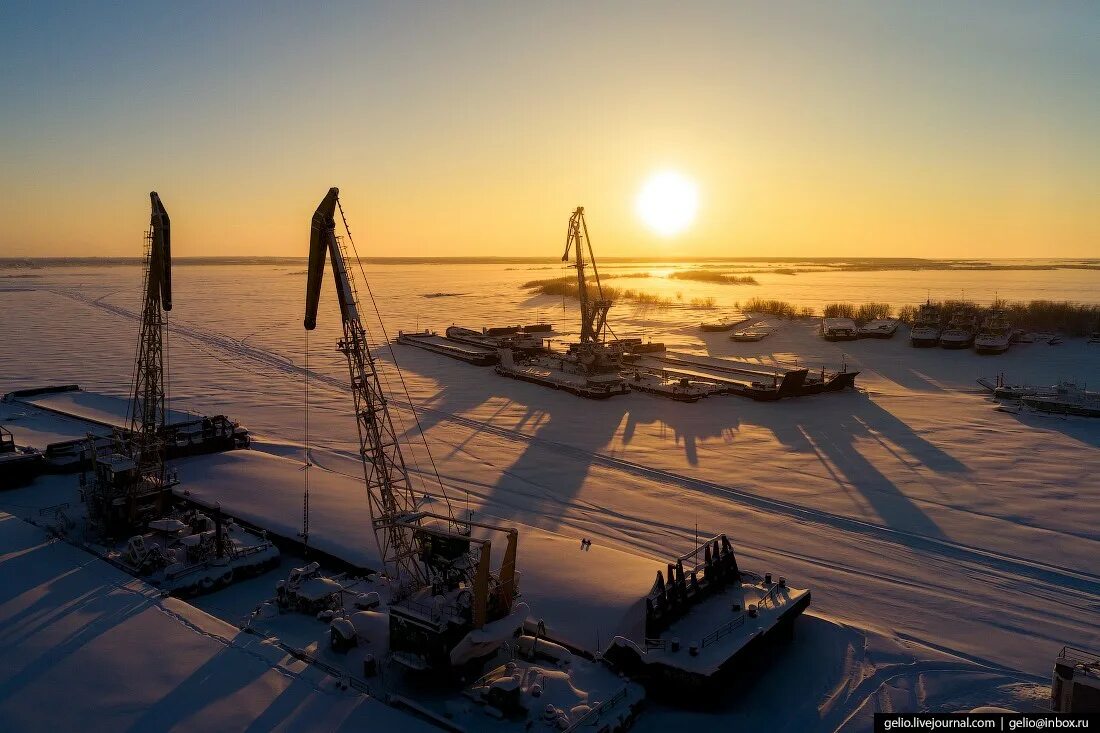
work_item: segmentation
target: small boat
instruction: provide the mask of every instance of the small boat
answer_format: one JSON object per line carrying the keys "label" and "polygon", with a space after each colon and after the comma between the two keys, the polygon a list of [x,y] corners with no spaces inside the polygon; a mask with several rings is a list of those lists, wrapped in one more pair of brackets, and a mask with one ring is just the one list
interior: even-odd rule
{"label": "small boat", "polygon": [[634,371],[629,380],[629,386],[633,390],[654,394],[682,402],[695,402],[713,392],[685,377],[677,378],[669,378],[657,373],[649,372]]}
{"label": "small boat", "polygon": [[885,339],[892,338],[897,331],[900,321],[894,318],[884,318],[882,319],[874,319],[859,327],[858,334],[860,338],[876,338]]}
{"label": "small boat", "polygon": [[722,332],[729,331],[740,325],[744,324],[749,319],[743,318],[738,319],[717,321],[713,322],[705,322],[700,325],[700,330],[707,332]]}
{"label": "small boat", "polygon": [[752,327],[747,329],[735,331],[729,337],[730,341],[741,342],[756,342],[760,341],[772,333],[772,329],[765,327]]}
{"label": "small boat", "polygon": [[1091,333],[1089,337],[1087,342],[1091,344],[1100,344],[1100,331],[1096,331]]}
{"label": "small boat", "polygon": [[847,318],[822,318],[821,331],[822,335],[826,341],[833,341],[854,340],[858,338],[858,329],[855,322],[851,319]]}

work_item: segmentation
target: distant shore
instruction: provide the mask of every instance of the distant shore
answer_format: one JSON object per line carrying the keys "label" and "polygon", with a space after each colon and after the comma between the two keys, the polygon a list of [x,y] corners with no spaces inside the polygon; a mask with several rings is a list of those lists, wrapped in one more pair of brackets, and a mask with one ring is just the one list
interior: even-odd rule
{"label": "distant shore", "polygon": [[[1100,259],[1075,258],[1053,259],[940,259],[857,257],[620,257],[599,257],[599,263],[676,266],[688,264],[715,263],[731,264],[742,263],[768,263],[806,266],[814,269],[808,271],[882,271],[887,270],[974,271],[1016,271],[1069,269],[1076,270],[1100,270]],[[377,265],[561,265],[557,257],[511,257],[457,256],[453,257],[363,257],[361,262]],[[0,270],[41,268],[46,267],[132,266],[142,265],[141,257],[36,257],[32,258],[0,258]],[[230,265],[302,265],[307,262],[307,257],[265,257],[225,256],[221,257],[173,257],[173,264],[182,266],[195,265],[209,266]],[[784,267],[781,274],[797,274],[798,268]]]}

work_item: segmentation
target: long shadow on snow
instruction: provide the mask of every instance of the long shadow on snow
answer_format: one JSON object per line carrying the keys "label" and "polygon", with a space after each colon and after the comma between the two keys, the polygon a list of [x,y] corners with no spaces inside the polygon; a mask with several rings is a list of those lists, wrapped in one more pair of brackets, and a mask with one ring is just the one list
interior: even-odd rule
{"label": "long shadow on snow", "polygon": [[[882,521],[892,528],[941,540],[944,534],[925,513],[857,450],[856,441],[872,439],[895,445],[937,472],[960,472],[968,470],[959,461],[913,432],[906,424],[859,393],[831,394],[765,404],[729,397],[710,398],[695,404],[684,404],[641,393],[595,402],[534,385],[502,379],[488,369],[456,363],[426,352],[403,360],[404,369],[432,379],[444,386],[424,407],[424,430],[446,419],[447,414],[460,414],[492,400],[505,401],[506,408],[520,405],[526,408],[510,431],[536,424],[520,456],[500,475],[489,496],[494,516],[517,516],[521,510],[554,521],[580,491],[596,454],[626,454],[616,449],[613,440],[622,427],[621,443],[628,446],[641,424],[671,430],[674,444],[681,445],[689,465],[700,465],[699,442],[725,440],[729,450],[736,452],[736,432],[741,425],[758,425],[772,431],[783,444],[800,452],[815,452],[842,488],[855,487]],[[472,441],[483,428],[474,428],[458,448]]]}
{"label": "long shadow on snow", "polygon": [[[160,730],[168,730],[194,716],[205,707],[244,689],[269,671],[269,667],[263,662],[244,653],[236,647],[221,647],[186,678],[174,686],[166,695],[146,709],[142,714],[128,729],[133,732]],[[254,636],[245,641],[255,640]],[[290,713],[288,709],[280,713]]]}

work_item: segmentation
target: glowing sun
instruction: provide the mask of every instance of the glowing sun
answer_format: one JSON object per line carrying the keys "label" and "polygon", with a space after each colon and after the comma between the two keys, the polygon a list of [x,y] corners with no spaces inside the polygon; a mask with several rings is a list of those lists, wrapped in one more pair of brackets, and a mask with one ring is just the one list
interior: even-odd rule
{"label": "glowing sun", "polygon": [[681,174],[674,171],[663,171],[654,174],[645,182],[636,199],[636,212],[643,222],[653,231],[662,236],[672,236],[685,230],[694,220],[698,206],[698,191],[695,183]]}

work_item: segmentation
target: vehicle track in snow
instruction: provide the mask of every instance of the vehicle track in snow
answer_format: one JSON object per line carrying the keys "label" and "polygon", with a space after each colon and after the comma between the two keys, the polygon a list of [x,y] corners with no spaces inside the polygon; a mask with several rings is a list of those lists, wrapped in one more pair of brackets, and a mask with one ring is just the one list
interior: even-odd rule
{"label": "vehicle track in snow", "polygon": [[[1100,599],[1100,575],[890,527],[753,493],[745,490],[588,450],[426,406],[415,406],[416,413],[432,416],[483,434],[526,445],[534,444],[567,458],[630,474],[667,485],[690,489],[736,501],[741,506],[781,515],[797,521],[815,524],[905,547],[996,570],[1002,575],[1027,577],[1031,580],[1077,590],[1095,601]],[[306,370],[289,359],[229,337],[199,329],[177,321],[172,327],[174,334],[225,350],[289,375],[304,376],[342,392],[347,389],[345,381],[311,370]],[[49,288],[52,292],[135,321],[141,318],[137,312],[64,288]],[[414,407],[408,401],[391,399],[390,404],[408,410]],[[1092,539],[1071,535],[1087,541]]]}

